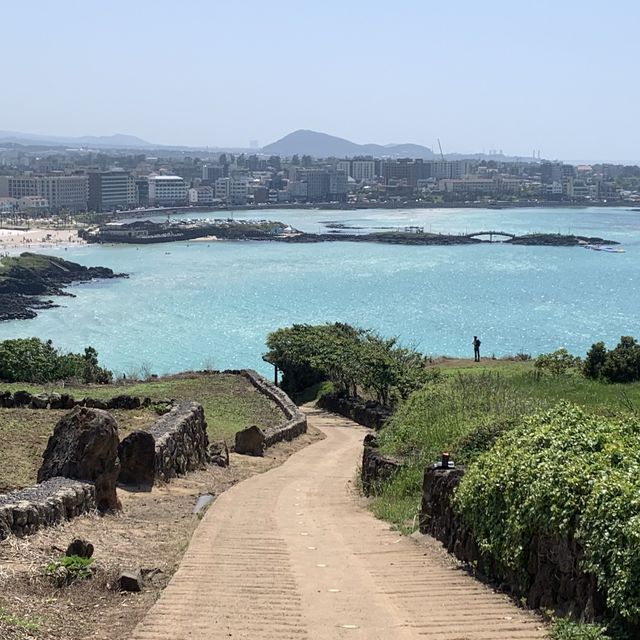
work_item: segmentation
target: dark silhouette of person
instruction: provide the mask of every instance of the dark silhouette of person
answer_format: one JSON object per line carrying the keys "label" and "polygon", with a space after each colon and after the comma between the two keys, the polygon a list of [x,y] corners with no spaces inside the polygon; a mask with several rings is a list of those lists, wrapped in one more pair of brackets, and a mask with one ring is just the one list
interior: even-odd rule
{"label": "dark silhouette of person", "polygon": [[480,339],[476,336],[474,336],[473,339],[472,343],[474,348],[474,361],[476,362],[480,362],[480,347],[481,343]]}

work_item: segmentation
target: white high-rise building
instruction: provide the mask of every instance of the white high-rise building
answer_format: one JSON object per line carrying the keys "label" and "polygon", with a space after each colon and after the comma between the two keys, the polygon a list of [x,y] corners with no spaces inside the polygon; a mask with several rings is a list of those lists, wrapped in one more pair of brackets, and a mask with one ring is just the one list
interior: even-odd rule
{"label": "white high-rise building", "polygon": [[187,188],[184,180],[181,176],[163,175],[149,176],[148,180],[149,186],[149,204],[156,205],[178,205],[187,203]]}

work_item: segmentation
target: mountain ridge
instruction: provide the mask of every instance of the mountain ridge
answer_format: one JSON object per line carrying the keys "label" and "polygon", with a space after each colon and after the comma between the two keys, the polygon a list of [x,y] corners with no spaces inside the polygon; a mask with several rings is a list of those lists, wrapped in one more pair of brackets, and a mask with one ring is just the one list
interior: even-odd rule
{"label": "mountain ridge", "polygon": [[104,136],[60,136],[44,134],[39,134],[11,131],[0,131],[0,142],[18,143],[47,144],[103,147],[120,148],[151,148],[161,146],[153,144],[134,135],[128,134],[115,134]]}
{"label": "mountain ridge", "polygon": [[262,148],[262,153],[278,155],[310,155],[316,157],[351,157],[355,156],[392,157],[405,157],[409,155],[416,158],[432,159],[436,156],[430,148],[420,145],[409,143],[385,145],[371,143],[365,144],[358,144],[346,139],[324,133],[303,129],[299,129]]}

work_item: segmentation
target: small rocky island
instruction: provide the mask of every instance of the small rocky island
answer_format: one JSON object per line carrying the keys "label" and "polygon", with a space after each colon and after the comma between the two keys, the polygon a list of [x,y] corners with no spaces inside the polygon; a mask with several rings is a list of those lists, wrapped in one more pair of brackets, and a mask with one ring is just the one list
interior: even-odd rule
{"label": "small rocky island", "polygon": [[349,232],[363,228],[336,222],[324,222],[330,232],[317,234],[301,232],[281,222],[265,220],[204,219],[157,222],[145,220],[126,223],[116,222],[83,231],[82,237],[89,242],[108,243],[146,244],[197,240],[202,238],[221,240],[277,241],[288,243],[356,242],[408,245],[473,245],[489,243],[548,246],[615,245],[619,243],[596,237],[540,233],[517,236],[511,233],[496,231],[481,231],[466,234],[426,233],[422,227],[408,227],[403,230],[381,228],[371,233],[355,233]]}
{"label": "small rocky island", "polygon": [[117,274],[107,267],[88,267],[56,257],[25,252],[17,256],[0,258],[0,321],[33,318],[37,315],[36,310],[56,307],[55,302],[43,298],[43,296],[73,296],[63,288],[74,283],[94,280],[127,277],[126,274]]}

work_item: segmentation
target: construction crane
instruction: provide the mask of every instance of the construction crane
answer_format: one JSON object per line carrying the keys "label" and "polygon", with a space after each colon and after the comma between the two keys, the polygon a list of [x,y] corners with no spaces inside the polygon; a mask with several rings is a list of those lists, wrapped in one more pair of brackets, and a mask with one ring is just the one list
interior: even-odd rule
{"label": "construction crane", "polygon": [[442,161],[446,160],[445,159],[443,153],[442,148],[439,137],[437,140],[439,148]]}

